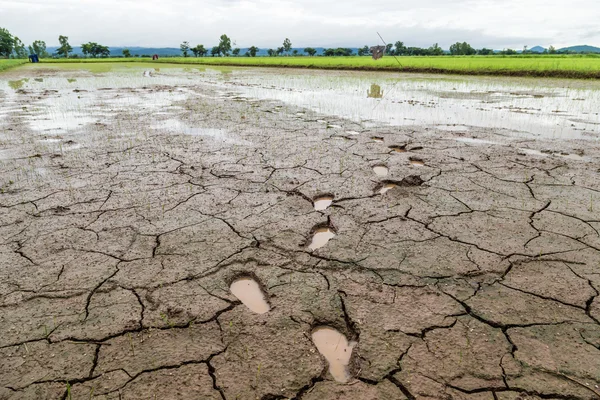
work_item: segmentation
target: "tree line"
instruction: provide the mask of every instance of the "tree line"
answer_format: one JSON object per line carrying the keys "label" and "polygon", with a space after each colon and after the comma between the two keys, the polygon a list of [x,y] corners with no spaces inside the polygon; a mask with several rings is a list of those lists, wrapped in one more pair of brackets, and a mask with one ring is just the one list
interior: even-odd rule
{"label": "tree line", "polygon": [[[59,46],[54,54],[48,54],[45,41],[37,40],[27,47],[17,36],[13,36],[6,28],[0,28],[0,58],[26,58],[30,55],[36,54],[41,58],[46,58],[52,56],[68,58],[73,51],[73,47],[69,43],[69,37],[59,35]],[[512,55],[519,53],[513,49],[504,49],[496,53],[494,50],[485,48],[476,49],[466,42],[458,42],[451,45],[447,53],[436,43],[427,48],[413,47],[408,47],[401,41],[385,44],[385,54],[389,56],[441,56],[446,54],[455,55],[491,55],[495,54]],[[232,48],[232,40],[224,33],[220,37],[218,45],[208,48],[201,44],[192,47],[187,40],[180,45],[180,50],[183,56],[188,57],[191,53],[196,57],[204,57],[208,55],[215,57],[242,56],[240,47]],[[92,42],[80,45],[84,57],[110,57],[110,47]],[[266,50],[269,57],[273,57],[285,55],[301,55],[297,49],[292,49],[292,44],[289,38],[285,38],[281,47]],[[323,56],[355,56],[354,50],[350,48],[327,48],[323,50]],[[258,47],[252,46],[242,55],[248,57],[256,57],[259,51]],[[356,51],[356,55],[361,56],[370,55],[370,47],[366,45]],[[319,52],[314,48],[308,47],[303,49],[303,55],[314,56]],[[543,54],[566,54],[570,52],[560,52],[551,46],[544,50]],[[123,57],[132,57],[130,49],[122,49]],[[520,53],[525,54],[533,54],[526,45]]]}

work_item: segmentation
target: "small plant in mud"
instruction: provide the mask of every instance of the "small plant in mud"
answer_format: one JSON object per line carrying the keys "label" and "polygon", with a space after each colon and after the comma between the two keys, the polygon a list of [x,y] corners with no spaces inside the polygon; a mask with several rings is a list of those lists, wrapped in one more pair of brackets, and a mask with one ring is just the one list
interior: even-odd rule
{"label": "small plant in mud", "polygon": [[160,315],[160,316],[167,325],[172,329],[173,329],[175,325],[168,319],[167,315],[161,312]]}
{"label": "small plant in mud", "polygon": [[133,356],[135,356],[135,351],[133,341],[131,334],[132,333],[128,333],[128,337],[131,350]]}

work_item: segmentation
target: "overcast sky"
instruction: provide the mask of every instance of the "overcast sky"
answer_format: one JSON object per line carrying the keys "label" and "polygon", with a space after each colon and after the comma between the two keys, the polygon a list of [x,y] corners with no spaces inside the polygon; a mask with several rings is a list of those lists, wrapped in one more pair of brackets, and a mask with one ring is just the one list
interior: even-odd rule
{"label": "overcast sky", "polygon": [[254,45],[261,47],[281,46],[284,38],[289,36],[294,47],[326,47],[374,45],[379,42],[377,30],[387,42],[404,41],[405,45],[427,47],[436,42],[444,48],[457,41],[467,41],[477,48],[486,47],[494,49],[532,47],[536,45],[560,47],[581,44],[600,45],[600,0],[0,0],[0,27],[5,27],[28,44],[34,40],[45,40],[48,46],[56,45],[60,34],[68,36],[72,45],[93,41],[110,46],[140,46],[177,47],[182,41],[209,46],[217,44],[219,35],[226,33],[239,48]]}

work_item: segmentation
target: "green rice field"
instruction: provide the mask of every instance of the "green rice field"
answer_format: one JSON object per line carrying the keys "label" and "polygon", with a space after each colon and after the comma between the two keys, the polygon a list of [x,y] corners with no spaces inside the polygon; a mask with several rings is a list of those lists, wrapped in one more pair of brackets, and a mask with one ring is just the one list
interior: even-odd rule
{"label": "green rice field", "polygon": [[2,71],[25,63],[29,60],[17,59],[0,59],[0,71]]}
{"label": "green rice field", "polygon": [[[370,57],[254,57],[204,57],[200,58],[190,57],[162,58],[154,63],[166,63],[212,65],[252,66],[350,70],[383,70],[409,72],[447,73],[456,74],[524,76],[580,78],[600,79],[600,56],[590,55],[547,55],[527,56],[485,56],[397,57],[387,56],[379,60],[374,60]],[[63,59],[41,60],[45,63],[100,62],[148,62],[149,58],[101,58],[99,59]]]}

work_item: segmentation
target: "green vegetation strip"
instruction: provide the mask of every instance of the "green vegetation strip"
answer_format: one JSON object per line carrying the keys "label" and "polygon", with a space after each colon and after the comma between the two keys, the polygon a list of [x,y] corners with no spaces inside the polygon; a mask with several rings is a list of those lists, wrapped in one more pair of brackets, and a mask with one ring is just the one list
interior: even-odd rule
{"label": "green vegetation strip", "polygon": [[14,67],[24,64],[28,62],[28,60],[18,59],[0,59],[0,72],[8,69]]}
{"label": "green vegetation strip", "polygon": [[[557,56],[534,56],[527,55],[523,56],[476,56],[398,57],[398,61],[393,57],[388,56],[376,61],[369,57],[244,57],[163,58],[153,62],[158,63],[208,65],[278,67],[348,70],[376,70],[404,72],[441,73],[479,75],[529,76],[542,77],[587,78],[600,79],[600,56],[594,56],[563,55]],[[43,62],[58,62],[62,63],[83,62],[149,62],[149,58],[98,58],[96,59],[71,59],[43,60]]]}

